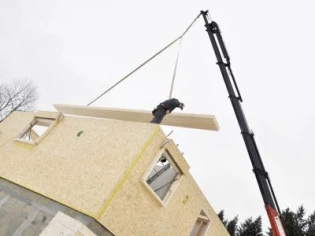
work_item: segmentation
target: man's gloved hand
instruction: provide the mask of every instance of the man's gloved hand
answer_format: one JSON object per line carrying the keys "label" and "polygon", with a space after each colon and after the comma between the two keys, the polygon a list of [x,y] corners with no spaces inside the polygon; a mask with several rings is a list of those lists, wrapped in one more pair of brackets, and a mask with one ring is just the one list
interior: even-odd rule
{"label": "man's gloved hand", "polygon": [[152,114],[154,117],[157,110],[157,108],[154,108],[153,112],[152,110]]}
{"label": "man's gloved hand", "polygon": [[185,106],[184,103],[180,102],[179,104],[179,108],[182,110],[183,110]]}

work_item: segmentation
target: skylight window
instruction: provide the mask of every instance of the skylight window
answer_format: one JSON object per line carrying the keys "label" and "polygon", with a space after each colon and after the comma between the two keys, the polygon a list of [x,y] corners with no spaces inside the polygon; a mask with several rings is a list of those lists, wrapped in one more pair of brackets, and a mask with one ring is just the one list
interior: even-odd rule
{"label": "skylight window", "polygon": [[17,140],[19,141],[23,141],[27,143],[33,143],[35,144],[39,142],[44,136],[48,131],[55,123],[55,119],[49,118],[41,118],[35,117],[31,123],[26,127],[20,136]]}

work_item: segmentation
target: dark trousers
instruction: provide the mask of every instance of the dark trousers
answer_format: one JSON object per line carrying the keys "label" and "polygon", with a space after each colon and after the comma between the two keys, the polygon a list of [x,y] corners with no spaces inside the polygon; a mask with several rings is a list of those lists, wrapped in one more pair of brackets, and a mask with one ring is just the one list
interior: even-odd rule
{"label": "dark trousers", "polygon": [[150,123],[154,123],[159,124],[161,123],[163,119],[166,114],[166,109],[162,107],[157,107],[157,109],[154,114],[154,117]]}

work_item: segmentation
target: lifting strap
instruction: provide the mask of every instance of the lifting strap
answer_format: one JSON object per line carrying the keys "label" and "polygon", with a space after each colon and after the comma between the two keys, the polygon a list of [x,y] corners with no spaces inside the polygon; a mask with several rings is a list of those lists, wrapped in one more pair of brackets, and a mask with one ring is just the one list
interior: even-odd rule
{"label": "lifting strap", "polygon": [[[184,32],[183,34],[174,40],[166,46],[159,51],[144,62],[129,73],[113,85],[97,97],[89,103],[86,105],[88,106],[95,102],[96,101],[108,92],[114,88],[130,76],[153,59],[164,51],[171,46],[176,42],[180,40],[180,46],[183,37],[195,22],[199,17],[202,14],[200,13],[193,21],[189,26]],[[179,51],[178,52],[177,59],[176,59],[172,83],[170,94],[170,98],[172,96],[172,92],[176,74],[177,66],[178,61]]]}
{"label": "lifting strap", "polygon": [[172,97],[173,89],[176,75],[178,62],[179,55],[182,41],[182,36],[179,42],[178,51],[174,67],[174,70],[172,80],[171,86],[169,94],[169,99],[173,98]]}
{"label": "lifting strap", "polygon": [[174,67],[174,70],[172,80],[171,86],[169,94],[169,99],[173,98],[172,97],[172,96],[174,85],[175,80],[176,76],[178,61],[181,47],[182,43],[183,36],[184,36],[196,21],[200,16],[202,14],[200,13],[193,21],[184,32],[181,36],[179,42],[178,51]]}
{"label": "lifting strap", "polygon": [[104,95],[115,87],[126,79],[134,73],[157,56],[172,45],[176,42],[181,38],[181,36],[177,38],[170,43],[159,51],[144,62],[139,66],[125,76],[109,88],[96,98],[94,100],[87,104],[87,106],[91,105],[93,103]]}

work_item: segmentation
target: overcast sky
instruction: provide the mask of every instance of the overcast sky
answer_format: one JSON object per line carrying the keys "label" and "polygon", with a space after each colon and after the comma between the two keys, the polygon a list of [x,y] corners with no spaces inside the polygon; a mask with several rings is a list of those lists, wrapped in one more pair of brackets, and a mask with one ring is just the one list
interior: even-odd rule
{"label": "overcast sky", "polygon": [[[310,0],[220,1],[182,1],[178,0],[168,1],[118,0],[114,1],[92,0],[20,1],[8,0],[0,2],[0,81],[9,83],[15,78],[28,78],[38,86],[40,98],[37,106],[38,110],[53,110],[54,103],[85,105],[126,74],[181,34],[201,10],[209,9],[212,17],[220,26],[231,58],[232,67],[244,100],[242,105],[250,127],[255,133],[256,141],[266,168],[270,175],[277,198],[281,208],[289,207],[295,210],[302,203],[309,213],[315,210],[314,165],[315,148],[314,141],[315,126],[313,58],[315,54],[314,13],[314,1]],[[263,215],[265,228],[269,227],[263,203],[237,122],[208,37],[205,31],[203,19],[200,18],[183,40],[173,96],[186,103],[185,112],[215,115],[221,128],[219,132],[204,131],[180,128],[164,128],[166,133],[175,130],[171,137],[178,143],[191,167],[191,172],[215,210],[225,209],[227,217],[231,218],[238,214],[242,221],[245,217]],[[111,92],[96,102],[95,106],[149,110],[168,97],[177,49],[175,45]]]}

